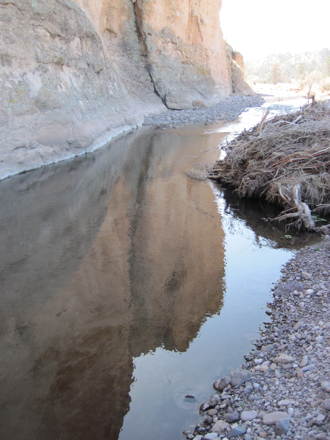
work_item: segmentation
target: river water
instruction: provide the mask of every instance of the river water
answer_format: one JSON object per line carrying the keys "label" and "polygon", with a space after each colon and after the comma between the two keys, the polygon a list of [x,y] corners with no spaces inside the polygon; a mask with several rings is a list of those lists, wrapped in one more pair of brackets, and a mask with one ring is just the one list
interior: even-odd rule
{"label": "river water", "polygon": [[272,283],[279,277],[281,267],[292,255],[297,240],[259,220],[263,212],[259,203],[239,203],[231,193],[224,194],[209,181],[200,179],[201,169],[215,160],[219,153],[217,149],[229,129],[220,125],[210,128],[188,128],[177,130],[143,130],[115,142],[108,147],[85,157],[11,178],[0,184],[0,278],[1,282],[0,313],[0,438],[20,440],[152,440],[180,439],[182,431],[198,421],[198,406],[211,394],[211,381],[240,365],[243,356],[251,347],[265,316],[266,303],[270,300]]}

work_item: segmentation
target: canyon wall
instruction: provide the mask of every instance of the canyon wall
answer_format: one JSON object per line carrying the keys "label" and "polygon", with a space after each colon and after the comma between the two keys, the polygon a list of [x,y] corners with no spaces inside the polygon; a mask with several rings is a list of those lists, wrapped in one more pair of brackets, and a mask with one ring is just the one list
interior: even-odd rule
{"label": "canyon wall", "polygon": [[172,0],[0,0],[0,94],[1,98],[0,115],[0,178],[84,152],[99,138],[98,145],[106,142],[116,127],[141,125],[146,114],[163,111],[167,108],[178,109],[212,105],[232,92],[231,70],[228,66],[225,46],[219,25],[220,0],[183,0],[179,3]]}

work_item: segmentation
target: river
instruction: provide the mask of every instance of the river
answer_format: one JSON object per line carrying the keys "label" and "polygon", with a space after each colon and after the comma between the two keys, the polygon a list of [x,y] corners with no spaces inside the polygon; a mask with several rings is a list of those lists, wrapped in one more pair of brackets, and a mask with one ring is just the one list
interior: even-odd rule
{"label": "river", "polygon": [[265,316],[266,303],[271,299],[271,285],[279,278],[281,266],[289,259],[302,240],[285,237],[285,233],[260,220],[265,210],[259,203],[242,203],[207,180],[198,178],[204,167],[213,163],[219,154],[217,147],[233,128],[219,124],[208,128],[200,127],[166,130],[145,129],[114,142],[106,148],[74,160],[13,177],[0,183],[0,278],[1,282],[0,333],[1,364],[0,369],[0,438],[20,440],[122,440],[181,439],[180,433],[198,420],[198,406],[210,395],[212,381],[240,365],[243,356],[251,347]]}

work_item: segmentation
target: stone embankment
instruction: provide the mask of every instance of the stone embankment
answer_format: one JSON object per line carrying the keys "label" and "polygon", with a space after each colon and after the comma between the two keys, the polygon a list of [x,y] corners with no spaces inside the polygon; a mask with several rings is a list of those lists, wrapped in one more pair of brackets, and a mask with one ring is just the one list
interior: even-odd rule
{"label": "stone embankment", "polygon": [[273,290],[274,301],[270,304],[267,313],[271,318],[271,322],[266,322],[254,349],[246,357],[242,369],[214,382],[215,394],[201,406],[202,421],[193,432],[185,433],[188,439],[201,440],[209,440],[239,438],[246,440],[272,439],[321,440],[329,439],[330,427],[330,322],[329,301],[330,285],[329,278],[330,256],[330,240],[328,236],[318,245],[299,251],[283,270],[283,276]]}

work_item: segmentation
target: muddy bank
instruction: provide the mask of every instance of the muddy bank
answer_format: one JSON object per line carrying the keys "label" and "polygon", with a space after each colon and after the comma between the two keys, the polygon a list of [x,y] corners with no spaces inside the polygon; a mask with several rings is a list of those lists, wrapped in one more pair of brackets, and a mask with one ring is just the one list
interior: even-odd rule
{"label": "muddy bank", "polygon": [[265,323],[254,349],[247,355],[241,370],[214,382],[215,394],[201,406],[202,421],[193,431],[184,433],[188,439],[200,440],[205,439],[210,440],[234,438],[241,438],[246,440],[266,438],[299,439],[327,439],[330,428],[329,420],[330,400],[330,360],[328,344],[330,335],[329,328],[329,289],[330,238],[326,237],[321,243],[302,250],[284,267],[282,277],[273,290],[273,301],[269,306],[270,322]]}

